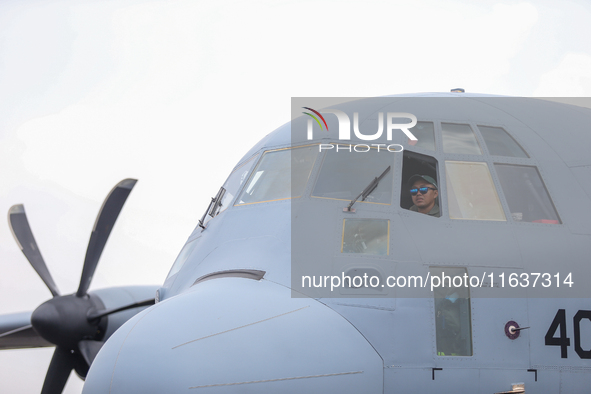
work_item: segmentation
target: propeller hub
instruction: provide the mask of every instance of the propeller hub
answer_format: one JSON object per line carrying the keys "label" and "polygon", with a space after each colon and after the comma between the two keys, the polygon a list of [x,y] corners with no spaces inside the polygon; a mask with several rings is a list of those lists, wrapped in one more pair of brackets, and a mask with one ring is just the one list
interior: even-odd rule
{"label": "propeller hub", "polygon": [[78,342],[84,339],[89,339],[98,340],[104,334],[106,323],[106,319],[102,319],[97,321],[89,322],[87,318],[88,311],[105,308],[99,298],[88,295],[84,297],[77,297],[74,295],[66,295],[53,298],[40,305],[32,314],[31,319],[31,323],[39,335],[48,341],[60,347],[71,349],[76,349]]}

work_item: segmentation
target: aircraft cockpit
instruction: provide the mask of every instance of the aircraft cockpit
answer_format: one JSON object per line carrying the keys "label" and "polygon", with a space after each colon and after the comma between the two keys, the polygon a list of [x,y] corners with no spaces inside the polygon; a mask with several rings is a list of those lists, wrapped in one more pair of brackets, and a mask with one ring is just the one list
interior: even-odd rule
{"label": "aircraft cockpit", "polygon": [[[217,216],[227,211],[237,212],[247,207],[257,210],[273,211],[283,205],[293,212],[304,204],[308,207],[317,206],[316,217],[337,226],[338,244],[330,249],[341,255],[390,256],[393,243],[391,228],[393,219],[400,216],[412,221],[423,220],[449,222],[481,221],[513,224],[558,225],[562,223],[545,182],[539,163],[509,126],[477,123],[457,123],[421,119],[411,130],[418,141],[407,141],[405,149],[395,152],[379,144],[355,145],[329,140],[273,147],[254,151],[235,168],[212,201],[196,229],[174,263],[168,277],[174,276],[189,258],[203,234]],[[428,216],[414,211],[409,181],[418,174],[428,177],[437,184],[437,215]],[[258,233],[264,235],[268,230],[251,222],[247,231],[254,236]],[[333,227],[327,226],[325,231],[332,231]]]}
{"label": "aircraft cockpit", "polygon": [[[253,156],[236,168],[223,186],[224,192],[214,210],[209,210],[203,224],[230,207],[273,202],[306,196],[315,199],[353,201],[372,181],[390,168],[370,194],[358,199],[355,204],[397,205],[406,210],[412,205],[408,181],[414,174],[426,174],[439,182],[439,195],[437,203],[442,209],[442,217],[459,220],[481,220],[557,224],[561,222],[535,160],[528,155],[525,150],[503,127],[439,122],[419,121],[412,131],[419,140],[398,155],[383,148],[368,145],[361,150],[352,150],[351,145],[340,143],[316,144],[269,150]],[[396,179],[400,187],[392,187]]]}
{"label": "aircraft cockpit", "polygon": [[[313,221],[321,218],[330,234],[334,231],[339,243],[329,249],[343,256],[361,255],[388,258],[395,243],[391,230],[392,220],[398,217],[413,221],[474,222],[545,225],[558,225],[562,223],[545,182],[538,161],[528,153],[526,147],[502,125],[445,122],[434,120],[420,120],[411,130],[419,140],[414,143],[409,142],[403,151],[394,152],[381,145],[354,145],[331,141],[326,141],[255,151],[234,169],[210,205],[171,269],[168,278],[174,276],[182,267],[201,241],[201,236],[218,215],[230,210],[238,214],[240,209],[263,209],[270,215],[282,206],[292,213],[304,204],[308,208],[316,205]],[[418,174],[427,177],[437,184],[437,216],[414,212],[409,181]],[[252,236],[261,235],[268,236],[268,229],[251,222],[247,230]],[[316,248],[327,249],[326,243]]]}

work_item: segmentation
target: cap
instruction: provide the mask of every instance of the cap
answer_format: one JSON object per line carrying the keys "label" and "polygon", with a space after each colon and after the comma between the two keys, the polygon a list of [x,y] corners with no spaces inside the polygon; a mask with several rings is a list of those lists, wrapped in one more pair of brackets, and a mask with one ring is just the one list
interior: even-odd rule
{"label": "cap", "polygon": [[423,175],[415,174],[409,179],[408,183],[412,186],[416,180],[421,179],[422,179],[429,183],[433,185],[438,189],[438,186],[435,180],[435,179],[430,176],[426,175]]}

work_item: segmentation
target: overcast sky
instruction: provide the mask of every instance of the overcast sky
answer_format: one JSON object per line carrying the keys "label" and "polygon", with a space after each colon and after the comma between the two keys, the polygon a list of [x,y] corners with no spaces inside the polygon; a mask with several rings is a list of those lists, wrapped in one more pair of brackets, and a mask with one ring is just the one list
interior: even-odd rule
{"label": "overcast sky", "polygon": [[[90,232],[104,197],[119,180],[130,177],[139,179],[121,214],[100,261],[91,289],[130,284],[161,284],[181,247],[234,165],[260,138],[289,120],[291,96],[370,96],[422,92],[446,92],[458,86],[469,92],[518,96],[591,96],[591,3],[587,1],[362,1],[142,1],[5,1],[0,2],[0,213],[3,218],[11,205],[23,202],[37,242],[62,295],[76,291]],[[51,295],[19,250],[4,219],[0,224],[0,313],[32,310]],[[0,351],[0,392],[39,393],[53,349]],[[82,381],[72,375],[64,392],[81,393]]]}

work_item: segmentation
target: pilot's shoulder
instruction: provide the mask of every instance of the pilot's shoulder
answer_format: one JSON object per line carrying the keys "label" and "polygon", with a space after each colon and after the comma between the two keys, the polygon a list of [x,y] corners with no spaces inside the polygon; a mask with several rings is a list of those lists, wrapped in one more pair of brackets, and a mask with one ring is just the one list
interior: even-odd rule
{"label": "pilot's shoulder", "polygon": [[440,217],[440,210],[438,204],[435,204],[428,214],[429,216]]}

